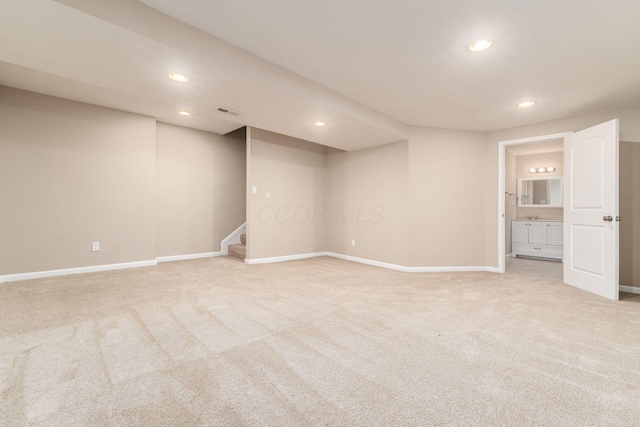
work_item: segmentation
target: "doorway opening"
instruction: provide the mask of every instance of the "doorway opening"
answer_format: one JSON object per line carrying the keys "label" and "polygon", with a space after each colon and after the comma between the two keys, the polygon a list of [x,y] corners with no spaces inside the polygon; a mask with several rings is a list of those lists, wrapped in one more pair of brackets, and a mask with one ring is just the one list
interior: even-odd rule
{"label": "doorway opening", "polygon": [[564,165],[564,139],[556,139],[548,141],[506,146],[505,156],[505,272],[522,274],[562,282],[563,280],[563,200],[562,188]]}
{"label": "doorway opening", "polygon": [[563,282],[562,249],[563,223],[562,190],[564,138],[564,133],[500,142],[500,194],[504,197],[500,202],[500,220],[499,226],[501,231],[499,260],[503,262],[499,267],[500,272],[511,272]]}
{"label": "doorway opening", "polygon": [[[508,263],[510,268],[531,275],[547,275],[562,282],[562,264],[556,260],[562,259],[562,247],[557,244],[548,245],[549,236],[554,237],[562,234],[562,207],[554,206],[557,197],[555,186],[549,179],[561,177],[563,168],[562,154],[564,137],[572,132],[561,133],[499,142],[499,168],[498,271],[504,274]],[[535,196],[533,189],[540,187],[548,190],[544,196],[540,190]],[[521,155],[521,162],[516,161]]]}

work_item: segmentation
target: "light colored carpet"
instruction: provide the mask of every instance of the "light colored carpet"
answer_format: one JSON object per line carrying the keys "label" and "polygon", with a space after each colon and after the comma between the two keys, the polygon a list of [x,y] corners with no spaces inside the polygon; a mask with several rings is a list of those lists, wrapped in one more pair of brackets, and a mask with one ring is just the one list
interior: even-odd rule
{"label": "light colored carpet", "polygon": [[515,274],[470,273],[406,274],[325,257],[271,265],[246,265],[233,258],[224,257],[162,264],[155,267],[10,283],[0,287],[0,425],[148,426],[499,426],[640,426],[640,297],[614,303],[548,279]]}

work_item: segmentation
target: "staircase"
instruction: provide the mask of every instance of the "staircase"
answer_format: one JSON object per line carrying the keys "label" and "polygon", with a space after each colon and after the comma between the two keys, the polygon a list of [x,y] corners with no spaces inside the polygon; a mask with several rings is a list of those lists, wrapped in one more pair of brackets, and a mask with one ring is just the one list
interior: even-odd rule
{"label": "staircase", "polygon": [[242,260],[246,259],[246,234],[241,234],[240,236],[241,244],[233,244],[228,246],[228,255],[231,256],[236,257]]}

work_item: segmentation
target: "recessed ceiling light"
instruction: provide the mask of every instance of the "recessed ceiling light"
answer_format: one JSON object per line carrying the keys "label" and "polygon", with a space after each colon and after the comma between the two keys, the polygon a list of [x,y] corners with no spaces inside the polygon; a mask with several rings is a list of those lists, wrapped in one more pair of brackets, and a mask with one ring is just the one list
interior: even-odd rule
{"label": "recessed ceiling light", "polygon": [[522,107],[521,108],[533,106],[536,102],[534,101],[525,101],[518,104],[518,107]]}
{"label": "recessed ceiling light", "polygon": [[177,113],[183,116],[190,116],[191,114],[190,112],[186,111],[182,110],[184,111],[180,111]]}
{"label": "recessed ceiling light", "polygon": [[313,122],[314,125],[320,127],[325,126],[326,124],[326,122],[320,121],[317,121]]}
{"label": "recessed ceiling light", "polygon": [[488,39],[482,39],[476,41],[469,46],[469,50],[473,52],[478,52],[483,51],[487,49],[492,45],[492,41]]}
{"label": "recessed ceiling light", "polygon": [[169,76],[172,80],[179,82],[187,82],[189,81],[188,77],[182,74],[178,73],[170,73]]}

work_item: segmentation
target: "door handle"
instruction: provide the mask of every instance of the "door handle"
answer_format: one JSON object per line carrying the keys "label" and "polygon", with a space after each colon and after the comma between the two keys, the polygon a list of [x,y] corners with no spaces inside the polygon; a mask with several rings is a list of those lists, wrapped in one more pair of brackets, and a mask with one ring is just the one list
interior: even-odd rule
{"label": "door handle", "polygon": [[613,221],[613,217],[611,216],[604,216],[603,219],[605,222],[611,222]]}

